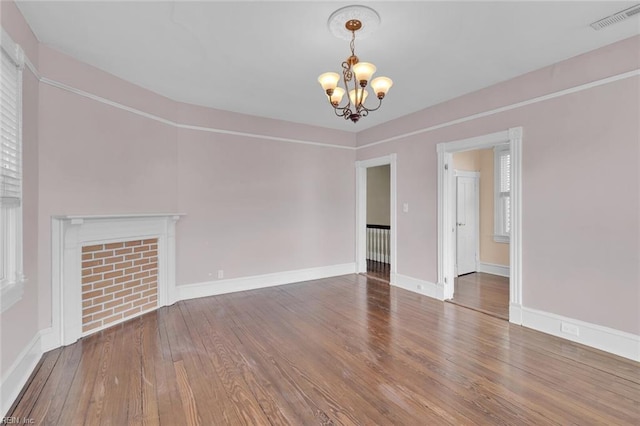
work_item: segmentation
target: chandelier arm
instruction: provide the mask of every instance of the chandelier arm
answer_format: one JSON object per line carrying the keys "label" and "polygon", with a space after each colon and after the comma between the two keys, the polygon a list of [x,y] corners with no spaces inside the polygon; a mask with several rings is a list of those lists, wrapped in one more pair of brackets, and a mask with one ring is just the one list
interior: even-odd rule
{"label": "chandelier arm", "polygon": [[[334,108],[334,112],[336,116],[344,118],[346,120],[350,119],[352,112],[349,107],[345,107],[343,108]],[[342,112],[338,113],[338,111],[339,110]]]}
{"label": "chandelier arm", "polygon": [[349,114],[350,112],[351,101],[349,95],[348,82],[353,78],[353,74],[351,70],[351,64],[347,61],[342,62],[343,74],[343,82],[344,84],[347,103],[343,110],[349,110]]}
{"label": "chandelier arm", "polygon": [[351,111],[351,106],[349,102],[346,105],[342,106],[332,104],[330,100],[329,101],[329,102],[332,107],[336,112],[336,114],[338,110],[343,111],[350,113]]}
{"label": "chandelier arm", "polygon": [[367,115],[370,111],[371,112],[378,110],[381,106],[382,102],[382,99],[379,98],[379,103],[377,107],[373,108],[368,108],[363,105],[363,111],[366,111]]}
{"label": "chandelier arm", "polygon": [[355,94],[354,99],[356,111],[359,112],[363,106],[363,100],[362,98],[364,91],[363,89],[359,96],[360,89],[359,91],[359,85],[357,80],[357,76],[354,75],[353,77],[354,88]]}
{"label": "chandelier arm", "polygon": [[[350,110],[347,107],[341,108],[334,107],[334,112],[336,116],[341,117],[346,117],[350,114]],[[337,113],[340,109],[341,113]]]}

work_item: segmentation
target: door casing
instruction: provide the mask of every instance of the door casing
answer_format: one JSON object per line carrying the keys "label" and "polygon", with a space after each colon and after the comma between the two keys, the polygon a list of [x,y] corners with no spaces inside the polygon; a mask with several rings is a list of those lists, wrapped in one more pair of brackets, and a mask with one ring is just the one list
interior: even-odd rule
{"label": "door casing", "polygon": [[367,192],[367,168],[385,165],[390,165],[390,253],[390,284],[394,284],[397,271],[397,213],[396,205],[397,201],[396,188],[396,158],[396,153],[368,160],[356,161],[356,273],[366,273],[367,269],[366,256],[366,218],[367,200],[366,196]]}
{"label": "door casing", "polygon": [[455,262],[454,244],[453,219],[452,211],[455,207],[455,179],[452,158],[454,152],[490,148],[500,144],[509,143],[511,158],[511,209],[510,262],[510,286],[509,321],[516,324],[522,324],[522,173],[522,147],[523,131],[522,127],[515,127],[507,130],[471,138],[441,143],[437,145],[438,167],[437,173],[438,181],[438,287],[442,288],[443,299],[452,299],[454,290]]}

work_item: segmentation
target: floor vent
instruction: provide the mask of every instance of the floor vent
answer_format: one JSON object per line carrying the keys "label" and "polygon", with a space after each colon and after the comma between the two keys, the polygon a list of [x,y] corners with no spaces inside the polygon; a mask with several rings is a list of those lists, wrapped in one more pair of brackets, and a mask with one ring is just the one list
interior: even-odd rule
{"label": "floor vent", "polygon": [[611,25],[618,23],[640,13],[640,4],[639,4],[602,19],[595,22],[589,25],[595,30],[600,30]]}

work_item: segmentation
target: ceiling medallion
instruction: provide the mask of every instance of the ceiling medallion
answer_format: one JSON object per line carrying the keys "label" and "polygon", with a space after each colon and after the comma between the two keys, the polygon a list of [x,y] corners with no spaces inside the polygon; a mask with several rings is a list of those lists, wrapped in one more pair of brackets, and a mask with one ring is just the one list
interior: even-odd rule
{"label": "ceiling medallion", "polygon": [[[333,34],[340,38],[351,39],[350,46],[351,54],[342,64],[342,77],[344,88],[338,86],[340,75],[334,72],[328,72],[319,76],[318,80],[326,94],[329,101],[336,115],[350,120],[355,123],[362,117],[367,116],[369,112],[379,109],[383,99],[393,84],[392,80],[386,77],[378,77],[372,80],[370,84],[379,101],[378,105],[374,108],[365,107],[364,103],[368,95],[366,88],[376,70],[375,65],[365,62],[361,62],[355,54],[355,37],[368,34],[380,24],[380,16],[372,9],[365,6],[349,6],[336,10],[330,17],[328,23],[329,28]],[[349,94],[346,105],[340,106],[343,97],[347,90]],[[349,90],[350,82],[353,88]]]}

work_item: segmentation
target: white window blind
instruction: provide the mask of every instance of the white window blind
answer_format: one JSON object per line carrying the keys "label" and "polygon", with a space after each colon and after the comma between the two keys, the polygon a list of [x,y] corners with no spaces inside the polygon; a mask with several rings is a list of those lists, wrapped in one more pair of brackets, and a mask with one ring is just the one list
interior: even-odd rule
{"label": "white window blind", "polygon": [[22,180],[20,136],[20,119],[19,115],[20,97],[20,71],[18,66],[2,48],[2,54],[0,76],[0,173],[0,202],[3,206],[20,205]]}
{"label": "white window blind", "polygon": [[495,209],[494,214],[495,218],[494,235],[494,240],[501,242],[508,242],[511,228],[511,202],[510,198],[511,182],[510,176],[511,172],[511,159],[508,145],[496,147],[494,160],[495,180]]}
{"label": "white window blind", "polygon": [[510,152],[502,152],[500,155],[500,197],[502,200],[501,205],[502,203],[503,223],[502,230],[504,234],[510,234],[510,171],[511,167],[510,160]]}
{"label": "white window blind", "polygon": [[0,54],[0,312],[4,312],[22,298],[24,283],[26,279],[23,274],[22,231],[22,143],[21,137],[22,115],[22,69],[24,65],[24,55],[22,49],[2,30]]}

